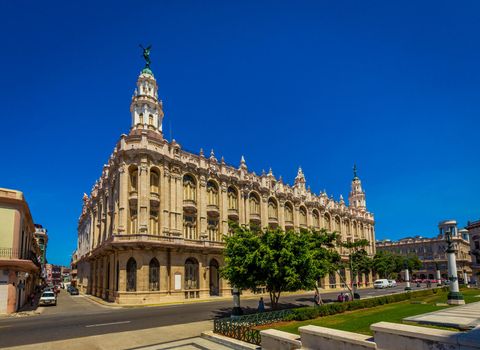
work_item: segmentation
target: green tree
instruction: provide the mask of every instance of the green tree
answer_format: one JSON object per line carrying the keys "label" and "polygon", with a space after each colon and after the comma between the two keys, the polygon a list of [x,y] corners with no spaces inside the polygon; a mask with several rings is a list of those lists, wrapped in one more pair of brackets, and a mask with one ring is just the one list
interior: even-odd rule
{"label": "green tree", "polygon": [[352,301],[356,292],[357,277],[359,273],[368,273],[372,266],[372,260],[369,256],[365,248],[370,245],[369,241],[365,239],[361,239],[356,241],[350,242],[340,242],[341,246],[348,250],[348,265],[343,264],[342,268],[348,267],[351,275],[352,287],[350,287],[344,280],[343,282],[347,287],[351,296]]}
{"label": "green tree", "polygon": [[276,308],[280,297],[283,292],[289,291],[306,290],[315,288],[318,277],[326,274],[331,263],[330,259],[335,259],[335,254],[331,253],[328,244],[330,237],[324,237],[320,234],[306,230],[299,233],[292,231],[285,232],[279,229],[268,229],[255,231],[245,226],[231,225],[232,235],[225,238],[226,246],[224,251],[225,265],[221,270],[222,276],[228,280],[232,286],[243,289],[257,290],[260,286],[265,286],[270,295],[272,308]]}
{"label": "green tree", "polygon": [[313,255],[313,263],[311,269],[312,269],[314,284],[313,286],[320,297],[319,300],[321,305],[323,303],[320,291],[318,287],[318,281],[322,278],[326,276],[332,271],[336,270],[337,266],[341,259],[339,254],[334,247],[338,237],[336,233],[328,233],[326,229],[322,229],[318,231],[301,230],[301,234],[305,235],[310,242],[310,248]]}
{"label": "green tree", "polygon": [[394,277],[402,271],[406,268],[407,266],[410,272],[421,269],[422,263],[419,258],[415,255],[409,255],[405,256],[389,252],[380,251],[376,254],[373,260],[373,267],[375,271],[379,273],[382,278],[390,278]]}
{"label": "green tree", "polygon": [[395,255],[390,252],[381,251],[376,253],[373,259],[372,265],[374,270],[383,278],[390,278],[393,272],[394,273],[398,266]]}

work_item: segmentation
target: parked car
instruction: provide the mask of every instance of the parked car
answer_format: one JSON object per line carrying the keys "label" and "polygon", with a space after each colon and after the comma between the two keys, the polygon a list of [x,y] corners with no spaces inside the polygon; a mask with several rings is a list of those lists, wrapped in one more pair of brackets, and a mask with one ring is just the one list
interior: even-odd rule
{"label": "parked car", "polygon": [[44,292],[43,292],[39,300],[39,305],[55,305],[57,304],[57,300],[56,295],[53,291],[46,291]]}
{"label": "parked car", "polygon": [[69,291],[70,295],[79,295],[79,292],[77,288],[73,286],[69,286],[68,293]]}
{"label": "parked car", "polygon": [[388,282],[388,287],[396,287],[397,285],[397,284],[396,280],[387,280]]}
{"label": "parked car", "polygon": [[377,289],[381,289],[388,288],[389,286],[388,280],[386,279],[379,279],[374,281],[374,288]]}

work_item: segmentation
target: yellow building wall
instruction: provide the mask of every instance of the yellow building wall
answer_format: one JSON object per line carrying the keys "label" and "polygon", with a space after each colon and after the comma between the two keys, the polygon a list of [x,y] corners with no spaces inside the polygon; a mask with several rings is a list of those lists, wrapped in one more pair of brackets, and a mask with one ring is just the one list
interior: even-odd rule
{"label": "yellow building wall", "polygon": [[0,248],[12,248],[13,242],[14,218],[15,220],[15,210],[8,208],[4,207],[0,207]]}

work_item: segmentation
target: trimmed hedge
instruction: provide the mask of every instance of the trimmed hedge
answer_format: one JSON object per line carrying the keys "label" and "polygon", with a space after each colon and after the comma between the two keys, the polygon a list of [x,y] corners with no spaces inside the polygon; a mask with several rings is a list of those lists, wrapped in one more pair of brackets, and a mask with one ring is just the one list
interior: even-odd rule
{"label": "trimmed hedge", "polygon": [[422,290],[422,291],[409,292],[383,296],[361,300],[355,300],[353,301],[340,303],[338,302],[311,307],[305,307],[293,309],[291,313],[286,316],[285,321],[302,321],[330,315],[334,315],[348,311],[370,308],[386,304],[394,303],[403,301],[418,297],[428,296],[439,292],[448,292],[447,286],[442,288]]}

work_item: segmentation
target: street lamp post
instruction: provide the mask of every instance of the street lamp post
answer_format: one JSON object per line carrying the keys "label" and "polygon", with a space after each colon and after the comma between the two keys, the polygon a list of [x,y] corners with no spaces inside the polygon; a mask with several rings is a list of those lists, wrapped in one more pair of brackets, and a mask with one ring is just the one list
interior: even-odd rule
{"label": "street lamp post", "polygon": [[447,244],[447,248],[446,253],[447,253],[448,271],[448,278],[450,282],[450,291],[448,295],[448,304],[457,305],[465,304],[465,302],[462,294],[460,293],[459,288],[457,272],[455,252],[455,249],[452,238],[452,232],[450,227],[445,233],[445,239]]}
{"label": "street lamp post", "polygon": [[407,261],[404,261],[405,275],[405,279],[406,285],[405,290],[411,290],[410,281],[409,270],[408,266]]}
{"label": "street lamp post", "polygon": [[237,317],[242,315],[243,313],[243,311],[241,307],[240,306],[240,290],[235,286],[234,285],[232,291],[233,297],[233,301],[234,307],[233,307],[231,316],[233,317]]}

